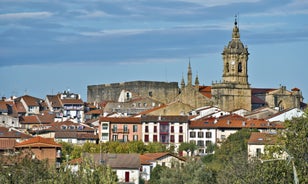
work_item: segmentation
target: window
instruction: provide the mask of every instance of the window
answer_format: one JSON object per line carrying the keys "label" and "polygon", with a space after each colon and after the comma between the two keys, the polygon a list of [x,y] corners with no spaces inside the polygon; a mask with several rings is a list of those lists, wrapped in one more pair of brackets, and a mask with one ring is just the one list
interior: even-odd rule
{"label": "window", "polygon": [[195,138],[196,136],[196,132],[192,131],[191,133],[190,131],[190,138]]}
{"label": "window", "polygon": [[153,95],[152,91],[149,91],[149,96],[152,97]]}
{"label": "window", "polygon": [[183,135],[179,135],[179,142],[182,143],[183,141]]}
{"label": "window", "polygon": [[198,132],[198,138],[204,138],[204,133],[202,132]]}
{"label": "window", "polygon": [[176,141],[173,139],[175,139],[174,135],[170,135],[170,142],[173,143]]}
{"label": "window", "polygon": [[212,138],[212,132],[206,132],[206,138]]}
{"label": "window", "polygon": [[161,124],[160,127],[160,133],[169,133],[169,124]]}
{"label": "window", "polygon": [[154,126],[154,131],[156,134],[157,130],[157,126]]}
{"label": "window", "polygon": [[138,125],[133,125],[133,132],[137,132],[138,130]]}
{"label": "window", "polygon": [[157,135],[153,135],[153,142],[157,142]]}
{"label": "window", "polygon": [[113,130],[112,128],[113,133],[117,132],[117,125],[113,125]]}
{"label": "window", "polygon": [[256,156],[259,157],[261,156],[261,148],[257,148],[256,151]]}
{"label": "window", "polygon": [[180,126],[179,129],[179,133],[183,133],[183,126]]}
{"label": "window", "polygon": [[102,140],[108,140],[108,135],[109,137],[108,133],[102,133]]}
{"label": "window", "polygon": [[174,133],[174,126],[171,126],[171,133]]}
{"label": "window", "polygon": [[134,141],[138,141],[138,135],[133,135],[133,139]]}
{"label": "window", "polygon": [[113,135],[112,137],[112,141],[117,141],[118,139],[118,135]]}
{"label": "window", "polygon": [[123,142],[127,142],[128,140],[128,135],[123,135]]}
{"label": "window", "polygon": [[242,64],[243,63],[239,62],[238,67],[238,72],[241,73],[242,71]]}
{"label": "window", "polygon": [[204,146],[204,141],[200,140],[197,141],[197,146],[201,146],[199,147]]}
{"label": "window", "polygon": [[128,125],[123,125],[123,130],[124,132],[128,132]]}
{"label": "window", "polygon": [[162,134],[161,136],[160,134],[160,142],[163,143],[169,143],[169,136],[167,135]]}
{"label": "window", "polygon": [[144,135],[144,142],[149,142],[149,135]]}
{"label": "window", "polygon": [[108,130],[108,124],[107,123],[103,123],[102,126],[103,131],[104,130]]}
{"label": "window", "polygon": [[148,126],[145,126],[145,132],[149,132]]}
{"label": "window", "polygon": [[212,142],[210,141],[206,141],[206,146],[208,146],[212,144]]}

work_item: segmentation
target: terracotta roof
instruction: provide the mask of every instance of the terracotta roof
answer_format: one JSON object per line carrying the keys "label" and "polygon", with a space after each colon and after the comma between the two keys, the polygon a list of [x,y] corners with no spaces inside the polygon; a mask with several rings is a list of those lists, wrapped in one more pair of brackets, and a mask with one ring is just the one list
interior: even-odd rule
{"label": "terracotta roof", "polygon": [[32,148],[37,147],[61,147],[61,145],[55,142],[53,138],[45,138],[38,136],[33,138],[32,138],[17,144],[15,147],[17,148],[28,147],[34,147]]}
{"label": "terracotta roof", "polygon": [[52,108],[53,107],[59,108],[63,106],[62,105],[59,95],[47,95],[46,97],[51,104]]}
{"label": "terracotta roof", "polygon": [[83,101],[80,99],[61,99],[62,103],[63,104],[78,104],[83,105]]}
{"label": "terracotta roof", "polygon": [[0,150],[13,150],[15,145],[16,145],[17,141],[16,143],[16,140],[12,139],[0,139]]}
{"label": "terracotta roof", "polygon": [[50,132],[62,132],[60,131],[69,132],[92,132],[96,131],[92,128],[84,124],[80,124],[69,121],[66,121],[62,122],[57,122],[51,123],[47,129],[45,129],[45,131]]}
{"label": "terracotta roof", "polygon": [[27,139],[32,138],[32,136],[18,131],[13,129],[4,127],[0,127],[0,138],[7,138],[22,139]]}
{"label": "terracotta roof", "polygon": [[21,102],[15,102],[18,113],[26,113],[26,109],[25,108]]}
{"label": "terracotta roof", "polygon": [[209,98],[212,98],[211,89],[213,87],[209,86],[199,86],[199,92],[203,95]]}
{"label": "terracotta roof", "polygon": [[284,127],[280,124],[272,122],[269,122],[263,119],[247,119],[243,117],[239,116],[232,114],[234,115],[229,115],[222,118],[219,118],[216,124],[216,127],[219,128],[254,128],[263,129],[272,128],[270,129],[276,128],[280,129]]}
{"label": "terracotta roof", "polygon": [[141,118],[139,117],[100,117],[100,122],[105,122],[120,123],[141,123]]}
{"label": "terracotta roof", "polygon": [[32,115],[28,116],[22,116],[20,119],[20,123],[23,124],[37,124],[41,123],[37,115]]}
{"label": "terracotta roof", "polygon": [[4,101],[0,101],[0,112],[4,112],[7,113],[8,112],[7,103]]}
{"label": "terracotta roof", "polygon": [[88,115],[97,114],[98,115],[102,114],[103,111],[100,109],[94,109],[96,110],[92,110],[84,114]]}
{"label": "terracotta roof", "polygon": [[214,123],[216,118],[210,117],[212,118],[205,118],[192,121],[189,124],[189,128],[193,128],[191,129],[198,128],[204,129],[208,128],[212,128],[216,127],[215,123]]}
{"label": "terracotta roof", "polygon": [[156,153],[146,153],[144,154],[142,159],[149,159],[149,158],[152,160],[143,160],[143,162],[153,161],[158,160],[167,156],[172,156],[178,158],[180,160],[185,161],[185,159],[172,154],[168,152],[158,152]]}
{"label": "terracotta roof", "polygon": [[28,106],[39,106],[41,101],[43,101],[43,100],[38,98],[27,95],[25,95],[21,97],[25,102]]}
{"label": "terracotta roof", "polygon": [[292,91],[300,91],[300,89],[296,87],[292,89],[290,90]]}
{"label": "terracotta roof", "polygon": [[277,141],[277,134],[265,133],[256,132],[252,132],[250,137],[248,141],[248,144],[257,145],[272,145],[276,143]]}
{"label": "terracotta roof", "polygon": [[99,139],[98,135],[96,135],[93,133],[86,133],[70,132],[55,132],[55,138],[74,138],[79,139],[94,140]]}
{"label": "terracotta roof", "polygon": [[188,121],[188,116],[160,116],[148,115],[144,115],[142,116],[141,117],[141,122],[172,122],[187,123]]}

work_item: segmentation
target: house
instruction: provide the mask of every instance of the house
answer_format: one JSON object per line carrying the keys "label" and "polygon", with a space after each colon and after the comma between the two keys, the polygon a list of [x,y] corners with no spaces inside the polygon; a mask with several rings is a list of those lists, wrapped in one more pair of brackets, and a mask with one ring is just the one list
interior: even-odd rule
{"label": "house", "polygon": [[198,149],[196,150],[196,154],[203,155],[207,153],[209,153],[206,149],[208,145],[217,143],[216,142],[217,134],[216,123],[215,125],[216,119],[217,118],[211,117],[207,118],[203,118],[195,120],[191,120],[189,124],[188,137],[188,142],[194,143],[197,145]]}
{"label": "house", "polygon": [[[89,159],[93,159],[96,164],[105,164],[110,167],[114,172],[115,170],[118,179],[118,183],[121,184],[139,184],[140,168],[140,161],[139,154],[113,154],[107,153],[109,154],[102,154],[98,153],[92,154],[88,153],[84,156],[91,158]],[[74,168],[75,170],[79,169],[77,164]]]}
{"label": "house", "polygon": [[[267,146],[272,146],[277,145],[277,134],[273,133],[266,133],[256,132],[252,132],[250,137],[248,141],[248,159],[251,159],[256,158],[261,159],[262,154],[265,154]],[[282,153],[278,155],[273,155],[276,156],[283,156],[283,153]]]}
{"label": "house", "polygon": [[55,116],[56,115],[51,112],[49,112],[40,114],[25,116],[21,116],[20,119],[21,128],[24,129],[29,129],[33,131],[35,131],[41,129],[42,127],[51,123],[54,122]]}
{"label": "house", "polygon": [[142,130],[141,119],[137,117],[101,117],[100,120],[100,129],[99,127],[100,140],[104,142],[111,140],[112,141],[119,141],[123,142],[132,141],[137,141],[142,139],[141,134],[142,136]]}
{"label": "house", "polygon": [[283,122],[287,120],[291,120],[292,118],[296,118],[301,117],[304,113],[304,111],[298,108],[293,108],[291,109],[286,109],[279,112],[267,118],[268,121],[271,122],[277,122],[275,121]]}
{"label": "house", "polygon": [[232,114],[227,116],[221,117],[217,120],[215,124],[217,131],[216,135],[217,135],[216,143],[220,143],[224,141],[230,135],[234,133],[243,128],[251,129],[255,129],[261,132],[276,132],[278,128],[279,129],[283,129],[284,128],[282,124],[274,122],[269,122],[263,119],[248,119],[244,117],[234,114]]}
{"label": "house", "polygon": [[83,144],[86,142],[98,143],[98,136],[95,129],[84,124],[80,123],[75,123],[71,121],[66,121],[64,122],[55,122],[50,124],[35,132],[34,133],[46,138],[52,138],[56,140],[58,142],[66,142],[76,144]]}
{"label": "house", "polygon": [[177,164],[183,165],[185,163],[185,159],[172,154],[167,152],[163,152],[161,153],[146,153],[142,155],[140,155],[141,168],[140,169],[141,172],[140,175],[144,180],[148,181],[150,178],[151,172],[157,165],[169,167],[167,168],[173,168]]}
{"label": "house", "polygon": [[71,120],[78,123],[83,122],[84,118],[84,103],[81,98],[79,94],[72,93],[68,90],[61,93],[56,94],[58,95],[47,95],[46,98],[46,105],[50,111],[54,112],[56,113],[56,117],[55,121],[60,121],[60,122],[68,120]]}
{"label": "house", "polygon": [[50,138],[45,138],[38,136],[37,137],[31,138],[25,141],[19,143],[15,145],[16,149],[21,151],[26,150],[30,150],[38,160],[43,160],[47,159],[48,162],[50,166],[54,165],[58,168],[60,166],[61,160],[61,145],[55,142],[54,139]]}
{"label": "house", "polygon": [[17,144],[16,140],[12,139],[0,139],[0,155],[13,153],[14,151],[16,143]]}
{"label": "house", "polygon": [[0,140],[13,140],[17,142],[21,142],[25,140],[27,140],[31,138],[32,138],[32,136],[22,132],[16,129],[11,127],[12,128],[0,127]]}
{"label": "house", "polygon": [[169,147],[172,143],[175,147],[176,150],[182,142],[187,142],[188,119],[188,116],[157,116],[143,115],[142,117],[141,115],[142,129],[142,139],[144,143],[155,142],[159,142],[165,144]]}
{"label": "house", "polygon": [[26,112],[25,116],[30,115],[39,114],[41,109],[41,104],[43,101],[42,99],[27,95],[25,95],[15,99],[15,102],[20,102],[24,108]]}

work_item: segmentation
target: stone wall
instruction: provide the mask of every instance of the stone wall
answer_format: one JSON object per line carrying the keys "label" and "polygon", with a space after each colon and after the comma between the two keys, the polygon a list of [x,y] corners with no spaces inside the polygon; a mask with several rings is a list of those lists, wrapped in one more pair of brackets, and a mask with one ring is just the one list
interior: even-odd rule
{"label": "stone wall", "polygon": [[134,81],[130,82],[116,83],[96,85],[91,85],[87,87],[87,102],[117,101],[122,90],[126,90],[131,92],[136,95],[146,97],[148,96],[164,103],[168,103],[173,101],[175,97],[179,94],[179,88],[177,82],[166,82],[146,81]]}

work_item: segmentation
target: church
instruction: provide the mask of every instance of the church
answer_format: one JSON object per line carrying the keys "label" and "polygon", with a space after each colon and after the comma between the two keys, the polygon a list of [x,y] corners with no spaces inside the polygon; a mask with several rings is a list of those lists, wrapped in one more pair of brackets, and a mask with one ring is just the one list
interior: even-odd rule
{"label": "church", "polygon": [[[147,99],[147,104],[151,98],[155,103],[168,104],[178,102],[191,107],[191,109],[206,106],[216,106],[225,111],[232,111],[242,109],[249,111],[262,107],[266,107],[273,108],[277,110],[281,110],[293,108],[298,108],[302,109],[307,105],[303,102],[303,98],[300,88],[295,88],[288,90],[284,85],[279,88],[252,88],[248,81],[248,63],[249,55],[248,48],[244,45],[240,39],[240,32],[236,19],[232,32],[232,37],[227,46],[225,46],[222,52],[223,72],[221,82],[216,82],[209,86],[200,86],[198,77],[197,75],[193,84],[192,78],[192,71],[190,62],[189,62],[187,74],[187,84],[183,77],[180,86],[175,82],[134,81],[130,82],[96,85],[88,86],[88,102],[103,102],[124,103],[129,104],[142,97]],[[119,103],[113,105],[120,107]],[[137,106],[132,104],[129,107]]]}

